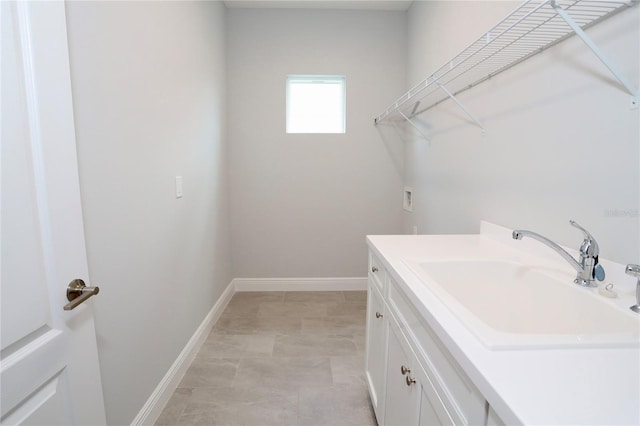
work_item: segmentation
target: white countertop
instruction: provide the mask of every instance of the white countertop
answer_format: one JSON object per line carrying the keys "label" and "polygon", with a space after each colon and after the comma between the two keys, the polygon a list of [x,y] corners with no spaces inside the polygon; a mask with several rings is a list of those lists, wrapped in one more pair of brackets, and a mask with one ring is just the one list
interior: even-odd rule
{"label": "white countertop", "polygon": [[[511,237],[511,230],[483,222],[480,235],[404,235],[367,237],[370,249],[380,257],[388,271],[414,303],[418,310],[503,421],[509,424],[568,424],[585,425],[604,424],[609,425],[640,424],[640,349],[636,347],[618,348],[542,348],[491,350],[485,346],[431,290],[404,263],[403,259],[448,260],[454,258],[509,260],[526,264],[533,263],[558,268],[566,268],[568,277],[576,276],[574,270],[559,256],[547,247],[534,240],[515,241]],[[635,279],[624,274],[624,266],[600,258],[608,276],[603,284],[613,282],[619,298],[604,300],[624,309],[635,303]],[[575,285],[569,279],[567,285]],[[594,292],[598,289],[583,289]]]}

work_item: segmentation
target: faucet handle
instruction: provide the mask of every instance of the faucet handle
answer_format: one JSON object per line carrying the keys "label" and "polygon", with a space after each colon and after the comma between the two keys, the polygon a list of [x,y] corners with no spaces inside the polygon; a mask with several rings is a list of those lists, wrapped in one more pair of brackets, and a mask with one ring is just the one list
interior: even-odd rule
{"label": "faucet handle", "polygon": [[570,220],[569,223],[576,228],[577,228],[583,232],[585,236],[585,239],[593,240],[593,238],[591,234],[584,228],[575,221],[574,220]]}
{"label": "faucet handle", "polygon": [[580,248],[580,252],[582,256],[593,257],[597,259],[599,255],[599,245],[595,239],[588,231],[573,220],[570,220],[569,223],[576,228],[580,229],[584,234],[584,240]]}
{"label": "faucet handle", "polygon": [[640,279],[640,265],[632,264],[628,264],[627,266],[626,264],[625,272],[626,274],[634,277]]}

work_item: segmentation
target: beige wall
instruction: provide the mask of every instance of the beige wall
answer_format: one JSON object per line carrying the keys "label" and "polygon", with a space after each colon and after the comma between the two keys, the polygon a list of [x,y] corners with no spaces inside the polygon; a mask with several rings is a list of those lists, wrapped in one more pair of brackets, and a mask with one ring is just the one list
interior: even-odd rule
{"label": "beige wall", "polygon": [[[567,222],[573,218],[593,233],[600,244],[601,256],[622,263],[637,262],[640,257],[639,225],[640,221],[639,111],[629,109],[631,97],[576,36],[561,43],[460,95],[460,100],[484,122],[487,132],[484,137],[476,126],[469,123],[455,103],[447,101],[420,116],[418,122],[432,138],[431,143],[413,136],[405,145],[405,183],[414,188],[414,212],[404,214],[404,228],[408,233],[415,224],[421,233],[475,233],[482,219],[508,227],[535,230],[569,247],[578,248],[583,236]],[[420,81],[481,35],[516,6],[518,2],[455,1],[414,2],[408,13],[408,78],[410,85]],[[635,85],[640,86],[640,10],[636,6],[589,29],[587,33]]]}
{"label": "beige wall", "polygon": [[[67,2],[67,9],[72,81],[80,175],[89,264],[92,281],[101,287],[100,302],[95,304],[95,318],[108,424],[123,425],[132,421],[194,332],[231,280],[225,130],[225,7],[219,2]],[[176,199],[174,195],[174,179],[177,174],[184,177],[184,198]]]}
{"label": "beige wall", "polygon": [[[234,273],[235,277],[361,277],[366,275],[366,234],[398,234],[401,229],[402,175],[402,144],[385,142],[373,125],[373,118],[405,87],[406,15],[402,12],[325,11],[313,10],[263,10],[229,9],[228,14],[228,104]],[[297,135],[285,133],[285,83],[287,74],[346,74],[347,94],[347,133],[342,135]]]}

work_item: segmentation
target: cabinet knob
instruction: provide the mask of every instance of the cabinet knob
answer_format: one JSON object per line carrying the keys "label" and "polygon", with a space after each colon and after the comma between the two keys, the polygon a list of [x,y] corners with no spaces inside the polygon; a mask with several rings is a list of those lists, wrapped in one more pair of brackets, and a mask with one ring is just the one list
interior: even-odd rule
{"label": "cabinet knob", "polygon": [[410,377],[412,376],[407,375],[406,380],[406,382],[407,386],[411,386],[412,384],[416,383],[416,380],[412,378]]}
{"label": "cabinet knob", "polygon": [[411,370],[405,366],[403,364],[401,367],[401,371],[402,375],[406,375],[406,374],[411,372]]}
{"label": "cabinet knob", "polygon": [[375,315],[377,319],[378,317],[378,319],[383,317],[383,314],[379,313],[381,312],[376,312]]}
{"label": "cabinet knob", "polygon": [[371,269],[372,272],[374,273],[378,272],[379,269],[375,266],[374,265]]}

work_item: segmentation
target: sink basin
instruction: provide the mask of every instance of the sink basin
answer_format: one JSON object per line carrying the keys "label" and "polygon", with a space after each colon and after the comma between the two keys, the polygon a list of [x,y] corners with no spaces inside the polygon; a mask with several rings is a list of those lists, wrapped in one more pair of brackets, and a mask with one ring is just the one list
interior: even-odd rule
{"label": "sink basin", "polygon": [[562,272],[533,267],[514,262],[495,260],[455,260],[449,261],[406,261],[407,264],[450,310],[490,349],[532,347],[599,346],[603,347],[640,346],[640,318],[615,306],[594,291],[580,287],[572,283],[573,277],[570,273],[564,277]]}

